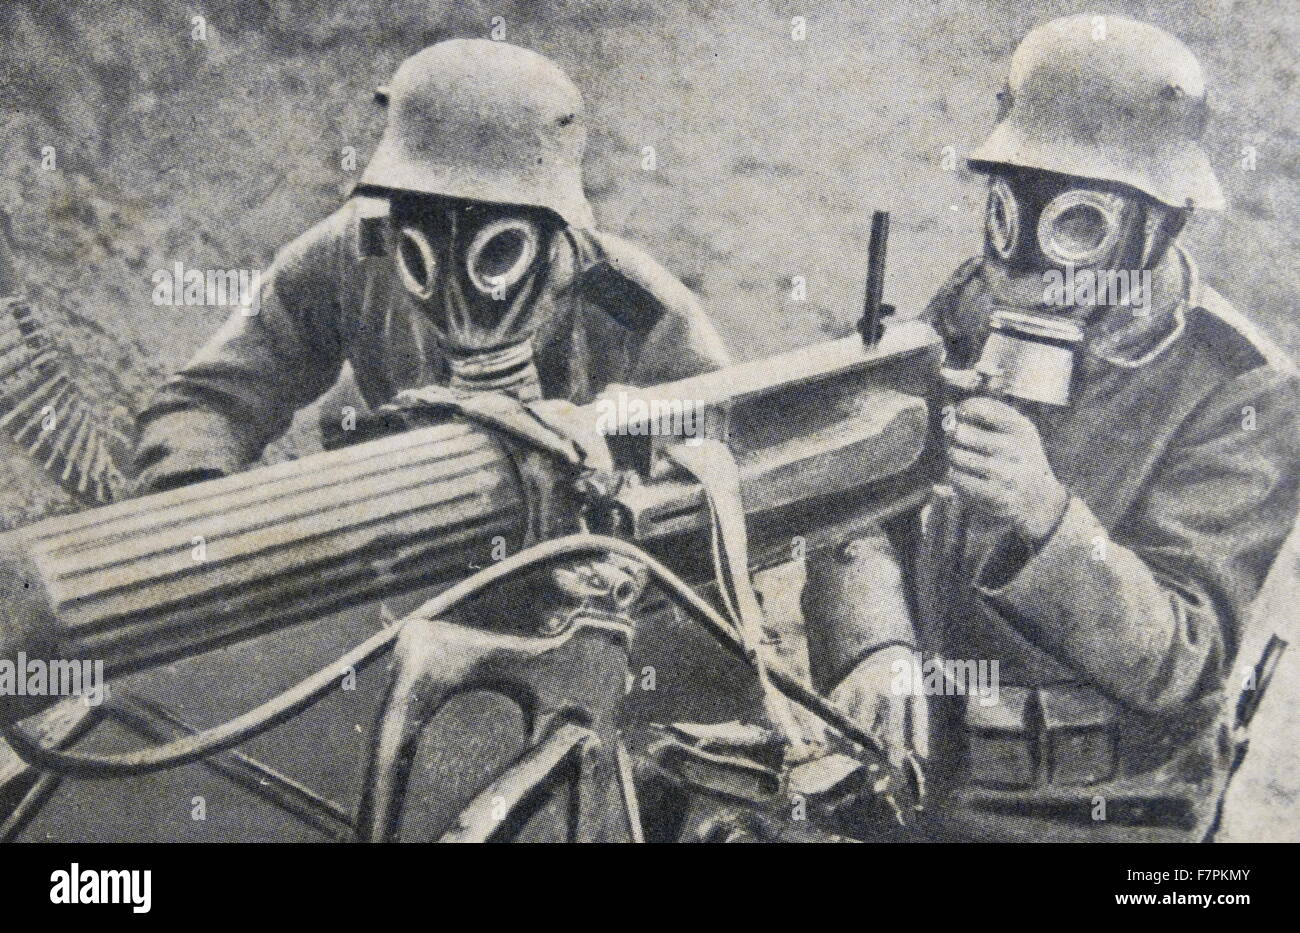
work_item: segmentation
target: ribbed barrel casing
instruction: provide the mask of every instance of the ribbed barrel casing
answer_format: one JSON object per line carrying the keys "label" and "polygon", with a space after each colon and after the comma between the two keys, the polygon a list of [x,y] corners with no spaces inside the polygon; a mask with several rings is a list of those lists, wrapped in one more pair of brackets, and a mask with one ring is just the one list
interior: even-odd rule
{"label": "ribbed barrel casing", "polygon": [[512,462],[503,447],[486,432],[462,423],[447,423],[66,517],[47,520],[7,535],[29,557],[55,617],[64,656],[102,660],[111,674],[138,669],[374,598],[464,574],[477,555],[485,558],[498,534],[515,544],[525,508]]}

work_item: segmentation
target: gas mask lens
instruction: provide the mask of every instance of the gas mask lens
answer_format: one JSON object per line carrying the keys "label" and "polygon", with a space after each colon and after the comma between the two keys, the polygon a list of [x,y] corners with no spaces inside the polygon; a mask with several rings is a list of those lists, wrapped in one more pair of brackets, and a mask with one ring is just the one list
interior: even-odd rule
{"label": "gas mask lens", "polygon": [[407,226],[400,229],[397,256],[397,265],[402,282],[410,293],[421,300],[428,300],[435,295],[437,280],[437,261],[433,247],[426,235],[416,227]]}
{"label": "gas mask lens", "polygon": [[537,256],[541,235],[536,224],[524,218],[503,218],[484,225],[472,238],[466,257],[466,270],[471,283],[480,294],[497,296],[516,285],[525,277]]}
{"label": "gas mask lens", "polygon": [[991,184],[987,207],[986,224],[986,233],[990,246],[999,257],[1005,260],[1010,260],[1014,254],[1019,237],[1020,213],[1018,202],[1006,179],[1001,177],[996,177]]}
{"label": "gas mask lens", "polygon": [[1100,264],[1110,259],[1124,230],[1126,199],[1117,193],[1082,189],[1072,189],[1057,195],[1043,209],[1037,229],[1039,247],[1046,258],[1055,263],[1066,266],[1091,266]]}

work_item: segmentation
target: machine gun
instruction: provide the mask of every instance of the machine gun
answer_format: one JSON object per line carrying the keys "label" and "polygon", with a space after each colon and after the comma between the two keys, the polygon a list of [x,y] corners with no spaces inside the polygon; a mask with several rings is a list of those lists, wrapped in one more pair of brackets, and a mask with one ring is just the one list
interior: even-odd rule
{"label": "machine gun", "polygon": [[[942,466],[927,403],[939,384],[940,341],[927,324],[906,322],[848,337],[651,388],[614,387],[596,401],[566,413],[581,434],[603,436],[611,457],[597,469],[577,462],[559,471],[538,471],[522,438],[489,418],[458,416],[313,456],[42,522],[0,536],[0,596],[8,610],[0,628],[0,663],[20,664],[22,658],[102,661],[107,677],[129,674],[420,587],[449,583],[546,538],[542,511],[582,515],[585,528],[604,533],[612,551],[623,542],[676,577],[697,584],[710,580],[711,504],[704,480],[683,467],[682,450],[704,440],[726,448],[734,462],[751,568],[789,559],[793,540],[810,551],[863,523],[879,521],[919,506]],[[853,734],[852,725],[788,674],[773,670],[775,687]],[[9,726],[53,703],[58,697],[0,696],[0,723]],[[39,759],[40,749],[11,731],[11,745]],[[695,431],[663,430],[688,409]],[[746,647],[717,626],[720,641],[742,654]],[[693,610],[703,622],[712,618],[707,604],[696,599]],[[185,760],[199,758],[202,743],[194,744]],[[856,739],[870,748],[873,738],[859,732]]]}
{"label": "machine gun", "polygon": [[[40,522],[0,535],[0,549],[8,556],[4,594],[10,610],[0,640],[0,658],[35,657],[102,660],[110,677],[130,673],[403,591],[464,576],[467,566],[487,564],[500,540],[513,552],[522,541],[528,506],[511,453],[493,433],[460,419],[277,465]],[[899,323],[870,351],[854,336],[649,389],[622,389],[581,409],[593,422],[605,412],[619,413],[608,429],[620,483],[603,504],[624,534],[696,578],[707,520],[703,489],[669,462],[663,450],[681,438],[652,433],[654,413],[700,404],[736,457],[756,561],[789,548],[791,536],[809,536],[809,548],[841,528],[915,507],[928,489],[934,465],[927,403],[938,373],[939,342],[927,324]],[[38,711],[38,697],[23,706],[11,697],[0,699],[0,717],[7,723]]]}

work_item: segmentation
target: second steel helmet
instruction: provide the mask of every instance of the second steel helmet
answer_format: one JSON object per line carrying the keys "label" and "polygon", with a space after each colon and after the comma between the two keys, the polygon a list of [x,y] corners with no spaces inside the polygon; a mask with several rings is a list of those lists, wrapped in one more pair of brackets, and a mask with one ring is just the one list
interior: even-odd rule
{"label": "second steel helmet", "polygon": [[360,185],[496,203],[528,205],[551,209],[573,227],[590,228],[595,222],[582,185],[582,162],[586,137],[582,98],[577,88],[553,62],[532,51],[498,41],[461,39],[438,43],[405,60],[385,90],[389,111],[387,128],[362,178]]}
{"label": "second steel helmet", "polygon": [[1173,36],[1156,27],[1122,17],[1081,15],[1056,19],[1030,32],[1013,53],[999,121],[991,135],[969,158],[972,168],[985,171],[997,165],[1011,165],[1124,184],[1174,208],[1223,209],[1225,200],[1201,142],[1207,115],[1206,86],[1202,69],[1190,50]]}

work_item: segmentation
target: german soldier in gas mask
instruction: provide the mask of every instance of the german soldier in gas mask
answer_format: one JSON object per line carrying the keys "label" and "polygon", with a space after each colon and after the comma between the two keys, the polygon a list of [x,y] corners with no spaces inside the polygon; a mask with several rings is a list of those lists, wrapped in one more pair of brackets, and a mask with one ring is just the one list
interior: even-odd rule
{"label": "german soldier in gas mask", "polygon": [[[866,539],[809,572],[819,590],[808,595],[834,630],[821,635],[841,665],[857,658],[864,687],[851,693],[868,714],[874,706],[902,724],[904,703],[917,699],[885,686],[891,682],[871,660],[881,647],[926,658],[924,676],[895,678],[892,685],[917,686],[928,700],[935,835],[952,840],[1195,840],[1206,833],[1232,759],[1225,702],[1242,686],[1246,661],[1237,658],[1245,616],[1296,516],[1300,393],[1292,364],[1200,277],[1176,238],[1194,209],[1222,209],[1225,199],[1199,142],[1207,115],[1205,79],[1191,51],[1162,30],[1120,17],[1077,16],[1050,22],[1029,34],[1013,55],[998,124],[969,164],[989,177],[985,254],[963,264],[928,309],[945,342],[952,383],[960,389],[944,412],[950,467],[946,495],[936,495],[902,565],[910,571],[916,628],[897,612],[885,621],[872,611],[872,565],[888,565],[880,539]],[[981,663],[994,677],[980,689],[968,677]]]}
{"label": "german soldier in gas mask", "polygon": [[544,396],[585,403],[609,383],[653,384],[714,369],[726,360],[721,343],[690,290],[641,251],[615,236],[596,232],[580,176],[585,139],[583,104],[577,89],[552,62],[530,51],[496,41],[456,40],[436,44],[407,60],[379,96],[389,107],[389,124],[354,196],[344,207],[282,250],[264,282],[258,309],[239,309],[207,346],[166,383],[140,418],[140,487],[156,490],[241,469],[287,428],[295,411],[325,393],[349,361],[364,400],[373,407],[386,403],[402,390],[433,385],[505,391],[526,401]]}

